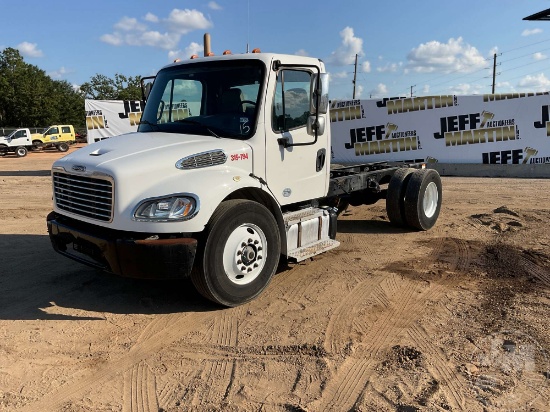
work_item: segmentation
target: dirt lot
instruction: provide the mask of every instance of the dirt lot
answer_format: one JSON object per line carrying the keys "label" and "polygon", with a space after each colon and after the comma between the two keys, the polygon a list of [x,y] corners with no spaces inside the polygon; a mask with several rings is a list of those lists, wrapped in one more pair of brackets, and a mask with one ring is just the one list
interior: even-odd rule
{"label": "dirt lot", "polygon": [[485,411],[524,410],[547,411],[550,400],[550,246],[550,180],[444,178],[443,210],[436,226],[428,232],[414,232],[393,228],[387,221],[383,203],[350,209],[339,219],[340,248],[303,263],[281,267],[265,293],[251,303],[232,309],[220,309],[203,300],[188,281],[152,282],[123,279],[101,273],[55,254],[48,241],[45,218],[51,207],[49,168],[60,152],[30,153],[26,158],[0,157],[0,411],[116,411],[133,412],[166,411]]}

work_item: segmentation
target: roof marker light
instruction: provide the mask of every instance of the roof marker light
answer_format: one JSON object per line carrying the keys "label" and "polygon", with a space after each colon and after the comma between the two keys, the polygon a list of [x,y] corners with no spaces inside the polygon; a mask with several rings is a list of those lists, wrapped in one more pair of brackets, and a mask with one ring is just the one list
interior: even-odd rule
{"label": "roof marker light", "polygon": [[254,48],[252,51],[252,53],[261,53],[261,50],[258,48]]}

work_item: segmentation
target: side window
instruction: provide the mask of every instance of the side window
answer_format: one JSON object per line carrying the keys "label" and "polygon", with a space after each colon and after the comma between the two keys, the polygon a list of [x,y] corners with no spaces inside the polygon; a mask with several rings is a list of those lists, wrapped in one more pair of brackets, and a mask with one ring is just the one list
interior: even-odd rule
{"label": "side window", "polygon": [[48,135],[58,134],[59,132],[58,133],[58,128],[56,127],[52,127],[54,128],[50,128],[47,132],[47,136]]}
{"label": "side window", "polygon": [[14,138],[22,138],[27,137],[26,131],[25,130],[21,130],[17,132],[13,137]]}
{"label": "side window", "polygon": [[311,73],[307,71],[293,70],[282,70],[278,73],[273,109],[273,130],[281,132],[306,126],[310,108],[310,103]]}
{"label": "side window", "polygon": [[71,133],[70,131],[70,127],[62,127],[62,133]]}
{"label": "side window", "polygon": [[158,123],[162,123],[175,122],[193,116],[199,115],[201,112],[202,90],[202,85],[199,81],[184,79],[177,79],[168,82],[163,94],[161,103],[157,112],[157,117]]}

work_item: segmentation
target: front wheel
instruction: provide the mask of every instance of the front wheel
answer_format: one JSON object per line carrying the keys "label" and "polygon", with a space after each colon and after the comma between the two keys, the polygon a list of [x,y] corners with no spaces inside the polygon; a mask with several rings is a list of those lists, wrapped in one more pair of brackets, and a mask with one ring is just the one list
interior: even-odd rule
{"label": "front wheel", "polygon": [[261,293],[269,283],[277,267],[281,251],[281,242],[278,227],[274,217],[267,208],[260,204],[246,200],[229,200],[221,204],[215,212],[207,226],[206,233],[207,238],[202,256],[202,270],[193,272],[191,276],[192,281],[198,291],[209,300],[225,306],[233,307],[247,302],[253,299]]}

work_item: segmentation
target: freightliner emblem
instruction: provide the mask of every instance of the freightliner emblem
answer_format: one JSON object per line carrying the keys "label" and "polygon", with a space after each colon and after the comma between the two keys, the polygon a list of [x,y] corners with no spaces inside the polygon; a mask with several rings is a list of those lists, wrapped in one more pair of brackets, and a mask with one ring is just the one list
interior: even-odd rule
{"label": "freightliner emblem", "polygon": [[73,165],[72,168],[73,171],[80,172],[84,172],[86,171],[86,167],[81,165]]}

